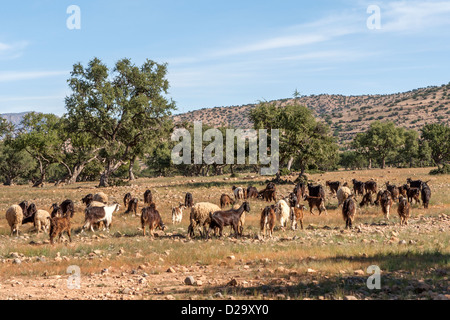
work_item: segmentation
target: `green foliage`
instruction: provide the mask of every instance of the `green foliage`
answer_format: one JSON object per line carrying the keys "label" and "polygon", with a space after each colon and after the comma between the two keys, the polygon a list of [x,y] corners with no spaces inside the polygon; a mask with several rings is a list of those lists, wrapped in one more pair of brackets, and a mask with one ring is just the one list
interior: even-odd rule
{"label": "green foliage", "polygon": [[85,133],[100,147],[99,156],[104,166],[100,181],[100,186],[107,186],[109,176],[130,160],[134,159],[158,144],[159,137],[165,133],[171,112],[175,107],[175,103],[167,98],[169,83],[166,78],[167,70],[167,65],[148,60],[140,67],[133,65],[129,59],[123,59],[117,62],[112,71],[96,57],[88,63],[86,68],[80,64],[75,64],[68,83],[73,93],[66,100],[67,117],[71,123],[77,125],[75,131]]}
{"label": "green foliage", "polygon": [[439,166],[450,161],[450,127],[446,125],[442,124],[427,124],[421,129],[422,135],[422,139],[427,142],[429,147],[431,150],[431,157],[438,166]]}
{"label": "green foliage", "polygon": [[337,163],[338,157],[337,152],[338,148],[335,139],[331,136],[329,127],[325,124],[316,121],[311,111],[306,107],[295,104],[280,108],[273,103],[267,103],[265,102],[250,111],[250,117],[254,125],[255,129],[280,129],[280,164],[287,163],[289,159],[294,158],[294,166],[298,167],[302,173],[313,163],[319,168],[328,168],[333,166]]}
{"label": "green foliage", "polygon": [[432,170],[429,174],[432,175],[439,175],[450,174],[450,164],[444,164],[443,166],[437,169]]}

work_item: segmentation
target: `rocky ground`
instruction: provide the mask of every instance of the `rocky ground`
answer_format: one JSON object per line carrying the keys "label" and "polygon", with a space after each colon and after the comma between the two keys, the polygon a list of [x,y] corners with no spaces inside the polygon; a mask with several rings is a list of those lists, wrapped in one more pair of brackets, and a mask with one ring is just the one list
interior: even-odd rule
{"label": "rocky ground", "polygon": [[[88,253],[81,253],[70,256],[58,254],[53,258],[42,256],[28,256],[13,251],[0,259],[0,263],[11,268],[36,267],[40,264],[65,265],[86,261],[94,263],[93,272],[81,274],[79,289],[68,289],[69,274],[64,274],[64,269],[56,276],[45,271],[34,277],[17,275],[10,277],[0,276],[0,297],[7,300],[40,299],[97,299],[101,300],[158,299],[170,300],[179,299],[283,299],[322,299],[423,299],[446,300],[450,299],[449,272],[449,257],[447,245],[450,228],[450,216],[444,214],[434,217],[420,216],[410,220],[409,226],[403,227],[385,222],[358,225],[350,232],[339,228],[321,227],[309,224],[304,230],[292,236],[284,236],[280,232],[275,239],[264,239],[260,237],[250,237],[239,239],[230,238],[209,240],[213,245],[221,246],[230,243],[240,246],[273,246],[275,251],[288,247],[315,246],[319,247],[335,246],[344,248],[355,246],[367,247],[367,252],[362,251],[357,255],[337,255],[327,258],[335,260],[339,265],[356,262],[382,264],[381,289],[368,290],[366,283],[369,275],[364,269],[330,271],[326,267],[322,268],[320,263],[326,264],[321,257],[312,256],[299,258],[294,263],[277,261],[268,258],[246,259],[244,255],[228,255],[217,263],[207,264],[199,262],[190,266],[176,264],[168,267],[164,264],[158,267],[153,263],[148,262],[132,268],[115,265],[103,268],[117,256],[129,255],[141,258],[139,252],[128,252],[126,248],[113,252],[98,249]],[[154,241],[182,242],[193,244],[205,241],[185,239],[172,233]],[[372,245],[382,245],[390,248],[392,254],[380,258],[369,250]],[[106,241],[104,235],[88,237],[77,235],[77,241],[91,244]],[[168,250],[154,257],[156,261],[162,261],[176,253]],[[419,250],[432,241],[438,250],[434,252]],[[407,261],[414,264],[416,260],[419,265],[412,269],[402,269],[401,265]],[[433,263],[420,265],[426,258]],[[29,241],[25,236],[14,241]],[[44,242],[31,244],[37,246],[46,246]],[[442,242],[442,235],[446,241]]]}

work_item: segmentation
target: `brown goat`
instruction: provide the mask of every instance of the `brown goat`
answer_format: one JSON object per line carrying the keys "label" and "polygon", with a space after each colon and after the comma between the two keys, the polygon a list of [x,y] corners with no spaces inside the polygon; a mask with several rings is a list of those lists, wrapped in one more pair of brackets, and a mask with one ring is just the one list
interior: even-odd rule
{"label": "brown goat", "polygon": [[367,193],[372,193],[376,194],[377,192],[377,182],[373,180],[372,180],[365,182],[364,186],[366,194]]}
{"label": "brown goat", "polygon": [[220,232],[219,237],[222,237],[223,233],[223,228],[226,226],[230,226],[233,228],[236,237],[242,235],[242,230],[243,229],[239,230],[239,225],[241,217],[244,212],[250,212],[250,205],[248,202],[244,202],[238,209],[232,209],[225,211],[219,211],[212,213],[211,211],[209,214],[211,220],[209,229],[207,235],[208,239],[211,231],[218,228]]}
{"label": "brown goat", "polygon": [[274,189],[265,189],[261,191],[260,191],[258,195],[258,198],[262,198],[264,200],[268,202],[275,201],[276,203],[276,190]]}
{"label": "brown goat", "polygon": [[192,194],[188,192],[187,194],[186,192],[185,198],[185,202],[184,206],[187,208],[189,208],[193,207],[193,198]]}
{"label": "brown goat", "polygon": [[276,205],[270,205],[272,206],[268,206],[262,210],[261,214],[260,223],[260,227],[262,235],[265,237],[268,230],[269,237],[272,237],[276,221],[275,206]]}
{"label": "brown goat", "polygon": [[69,241],[72,242],[71,235],[71,226],[70,215],[66,215],[62,217],[58,217],[50,218],[50,233],[49,231],[50,238],[50,242],[53,246],[54,240],[55,238],[59,238],[59,241],[61,241],[61,237],[64,232],[68,233]]}
{"label": "brown goat", "polygon": [[380,202],[382,209],[383,215],[384,213],[385,218],[389,220],[390,210],[391,207],[393,202],[391,193],[387,190],[385,190],[381,195]]}
{"label": "brown goat", "polygon": [[304,228],[303,226],[304,210],[306,210],[306,207],[302,206],[298,207],[291,207],[292,212],[291,213],[292,230],[296,230],[298,227],[298,222],[300,222],[301,229],[303,230]]}
{"label": "brown goat", "polygon": [[156,208],[154,203],[152,203],[149,207],[143,208],[141,211],[141,226],[143,230],[143,236],[147,235],[146,234],[146,230],[145,229],[147,225],[149,228],[149,233],[152,238],[154,236],[153,232],[158,228],[162,230],[163,231],[165,230],[165,226],[158,211]]}
{"label": "brown goat", "polygon": [[313,211],[312,211],[315,206],[319,211],[319,216],[324,210],[327,215],[327,211],[324,204],[325,201],[324,198],[320,197],[314,197],[306,195],[304,197],[305,202],[306,201],[307,201],[309,206],[311,215],[314,215]]}
{"label": "brown goat", "polygon": [[247,199],[250,199],[255,198],[255,200],[258,196],[258,192],[259,193],[257,189],[257,188],[250,186],[247,189]]}
{"label": "brown goat", "polygon": [[127,211],[125,213],[127,214],[132,212],[135,215],[137,215],[138,201],[140,201],[136,198],[134,198],[130,200],[129,199]]}
{"label": "brown goat", "polygon": [[372,198],[372,194],[373,193],[369,192],[365,194],[363,198],[361,204],[360,202],[360,207],[362,207],[366,205],[372,205],[374,204]]}
{"label": "brown goat", "polygon": [[353,200],[353,195],[350,195],[349,198],[348,198],[344,201],[342,211],[343,217],[346,223],[346,230],[347,228],[351,229],[352,228],[353,220],[355,216],[356,212],[356,204],[354,198]]}
{"label": "brown goat", "polygon": [[338,181],[326,181],[326,186],[328,186],[329,187],[332,194],[336,194],[341,185],[342,184]]}
{"label": "brown goat", "polygon": [[127,195],[126,193],[123,200],[124,206],[124,208],[127,208],[129,204],[129,203],[132,199],[132,197],[131,193],[127,193]]}
{"label": "brown goat", "polygon": [[355,198],[358,195],[362,195],[363,197],[365,188],[365,183],[361,181],[355,180],[357,179],[352,179],[354,192]]}
{"label": "brown goat", "polygon": [[412,203],[413,198],[415,202],[420,204],[420,199],[421,193],[419,188],[412,188],[412,187],[407,190],[407,194],[408,202],[411,203]]}
{"label": "brown goat", "polygon": [[231,199],[231,197],[226,194],[222,194],[220,200],[220,207],[223,208],[229,205],[233,205],[235,202],[235,201]]}
{"label": "brown goat", "polygon": [[395,201],[397,200],[400,193],[399,188],[395,185],[391,185],[389,181],[385,183],[387,184],[386,185],[387,191],[389,191],[391,195],[393,201]]}
{"label": "brown goat", "polygon": [[401,196],[399,198],[399,203],[398,208],[397,210],[401,221],[400,224],[403,225],[408,225],[408,220],[410,216],[410,212],[411,208],[410,205],[406,199]]}

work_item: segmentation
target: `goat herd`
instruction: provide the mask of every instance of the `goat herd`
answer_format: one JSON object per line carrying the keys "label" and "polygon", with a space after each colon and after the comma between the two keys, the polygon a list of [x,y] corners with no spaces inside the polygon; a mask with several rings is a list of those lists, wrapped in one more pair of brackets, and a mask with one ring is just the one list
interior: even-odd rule
{"label": "goat herd", "polygon": [[[297,229],[299,223],[303,230],[303,218],[306,207],[299,202],[302,200],[307,202],[312,215],[314,207],[318,209],[319,215],[323,212],[327,213],[325,206],[325,188],[321,185],[298,183],[290,194],[277,202],[277,189],[274,183],[270,182],[263,191],[259,191],[250,185],[247,189],[233,186],[234,199],[224,193],[220,198],[220,207],[214,204],[206,202],[194,203],[192,193],[185,193],[185,203],[172,208],[172,223],[180,223],[182,219],[183,209],[191,208],[188,235],[194,237],[196,228],[200,228],[200,236],[208,238],[213,231],[215,235],[223,236],[223,227],[230,226],[237,237],[242,235],[245,222],[245,213],[250,211],[250,204],[247,199],[260,199],[275,203],[264,208],[261,213],[260,224],[261,234],[265,237],[268,233],[271,238],[277,219],[284,231],[290,220],[293,231]],[[372,180],[364,182],[353,179],[353,191],[349,188],[347,183],[342,184],[338,181],[326,181],[326,185],[338,200],[338,206],[342,206],[342,212],[347,228],[351,228],[357,210],[356,197],[362,196],[360,207],[371,205],[381,206],[384,217],[388,219],[393,202],[398,201],[398,213],[402,224],[407,225],[410,214],[412,200],[420,204],[420,198],[427,209],[431,196],[431,190],[427,183],[420,180],[407,179],[407,183],[398,187],[387,182],[385,190],[378,190],[377,182]],[[66,200],[60,204],[52,204],[51,213],[44,210],[37,210],[35,204],[24,201],[17,205],[11,206],[6,213],[6,218],[11,229],[11,235],[19,233],[19,228],[22,224],[33,223],[37,232],[43,231],[49,233],[51,245],[66,232],[71,242],[71,223],[75,210],[74,201]],[[94,195],[90,194],[81,199],[86,206],[85,211],[85,221],[80,231],[99,229],[103,226],[103,230],[109,231],[112,221],[113,213],[118,211],[120,206],[116,203],[108,206],[108,196],[101,192]],[[144,194],[144,207],[141,211],[140,219],[144,237],[148,226],[151,237],[156,229],[164,230],[165,226],[153,200],[151,191],[147,190]],[[123,203],[127,209],[125,213],[133,213],[137,216],[138,200],[128,193],[124,196]],[[373,194],[377,198],[373,202]],[[231,209],[223,210],[231,205]]]}

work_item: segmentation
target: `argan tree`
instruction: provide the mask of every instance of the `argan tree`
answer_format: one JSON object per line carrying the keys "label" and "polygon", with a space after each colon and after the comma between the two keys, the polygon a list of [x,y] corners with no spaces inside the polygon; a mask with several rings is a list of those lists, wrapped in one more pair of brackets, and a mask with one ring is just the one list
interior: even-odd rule
{"label": "argan tree", "polygon": [[77,124],[76,132],[87,133],[93,139],[93,143],[101,147],[98,156],[104,167],[100,180],[99,186],[103,187],[108,186],[110,176],[122,166],[132,159],[133,152],[137,149],[142,150],[142,145],[149,145],[154,144],[165,124],[175,107],[175,103],[167,98],[169,83],[166,78],[167,70],[167,65],[148,60],[140,67],[135,65],[128,59],[121,59],[111,71],[99,58],[93,58],[86,67],[79,63],[74,65],[71,77],[68,81],[72,94],[66,98],[67,117],[70,122]]}

